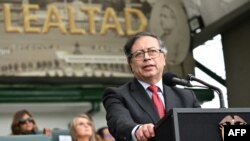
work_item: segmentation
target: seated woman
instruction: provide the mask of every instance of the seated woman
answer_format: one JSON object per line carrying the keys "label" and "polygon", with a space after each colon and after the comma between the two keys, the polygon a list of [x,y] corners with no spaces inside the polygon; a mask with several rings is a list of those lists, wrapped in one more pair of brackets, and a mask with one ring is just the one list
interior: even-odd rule
{"label": "seated woman", "polygon": [[95,141],[95,132],[94,123],[92,119],[89,115],[85,114],[81,114],[73,118],[70,125],[70,132],[72,137],[72,141]]}
{"label": "seated woman", "polygon": [[[12,135],[21,135],[34,134],[38,134],[38,128],[36,123],[33,117],[29,111],[24,109],[19,111],[18,111],[14,114],[13,119],[11,126]],[[51,135],[51,130],[48,128],[44,128],[43,131],[43,133],[47,135]]]}

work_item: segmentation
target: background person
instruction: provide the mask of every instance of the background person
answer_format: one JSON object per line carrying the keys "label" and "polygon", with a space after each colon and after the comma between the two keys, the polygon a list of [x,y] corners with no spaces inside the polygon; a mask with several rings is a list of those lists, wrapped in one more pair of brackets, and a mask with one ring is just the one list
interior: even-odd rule
{"label": "background person", "polygon": [[96,141],[95,137],[95,132],[94,123],[92,119],[89,115],[85,114],[80,114],[73,118],[73,119],[70,125],[70,132],[72,137],[72,141]]}
{"label": "background person", "polygon": [[[12,135],[17,135],[34,134],[39,134],[38,128],[36,123],[33,117],[29,111],[25,109],[18,111],[14,114],[11,126]],[[40,132],[46,135],[51,135],[51,130],[48,128],[44,128],[42,132]]]}
{"label": "background person", "polygon": [[99,136],[102,140],[103,141],[115,141],[114,137],[111,135],[107,126],[106,126],[99,128],[97,131],[97,135],[99,135]]}
{"label": "background person", "polygon": [[[146,32],[142,32],[135,35],[135,36],[128,40],[124,47],[124,51],[126,55],[129,66],[134,76],[133,80],[117,88],[111,87],[105,90],[102,101],[107,113],[106,118],[110,133],[111,133],[116,140],[123,141],[129,141],[133,140],[144,141],[149,140],[155,136],[154,126],[162,117],[166,116],[169,110],[176,107],[180,108],[183,107],[200,107],[195,95],[192,91],[174,87],[170,87],[163,84],[162,77],[167,57],[167,52],[166,48],[160,39],[154,34]],[[154,90],[150,89],[154,86]],[[155,102],[151,102],[153,98]]]}

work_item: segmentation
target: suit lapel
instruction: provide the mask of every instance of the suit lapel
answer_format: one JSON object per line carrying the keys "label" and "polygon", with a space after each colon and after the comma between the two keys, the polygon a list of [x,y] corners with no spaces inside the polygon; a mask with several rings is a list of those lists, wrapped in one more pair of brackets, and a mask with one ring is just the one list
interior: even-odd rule
{"label": "suit lapel", "polygon": [[152,102],[147,93],[141,84],[135,79],[134,79],[131,85],[131,95],[137,102],[140,106],[148,115],[151,119],[154,122],[152,123],[157,123],[159,121],[159,117],[154,107],[153,106]]}

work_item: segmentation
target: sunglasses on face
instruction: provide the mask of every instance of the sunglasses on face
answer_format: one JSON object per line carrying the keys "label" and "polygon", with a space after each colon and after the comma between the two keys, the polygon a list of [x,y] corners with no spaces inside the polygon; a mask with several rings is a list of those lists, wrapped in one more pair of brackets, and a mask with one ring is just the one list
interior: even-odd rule
{"label": "sunglasses on face", "polygon": [[23,125],[24,124],[28,123],[28,122],[32,123],[30,122],[34,123],[33,117],[32,119],[31,117],[26,119],[21,119],[19,120],[19,124]]}

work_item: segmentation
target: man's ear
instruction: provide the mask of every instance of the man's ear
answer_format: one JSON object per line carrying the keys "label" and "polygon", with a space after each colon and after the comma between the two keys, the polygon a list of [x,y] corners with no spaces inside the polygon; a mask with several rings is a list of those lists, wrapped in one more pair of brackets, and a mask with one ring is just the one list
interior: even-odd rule
{"label": "man's ear", "polygon": [[167,53],[164,54],[165,62],[165,67],[167,64]]}
{"label": "man's ear", "polygon": [[164,55],[165,61],[167,58],[167,53],[162,54]]}

